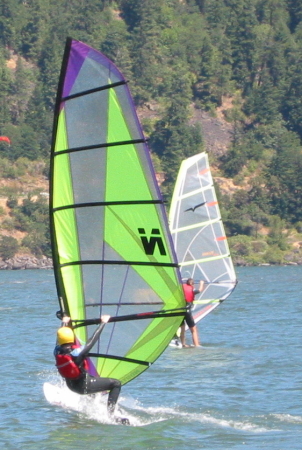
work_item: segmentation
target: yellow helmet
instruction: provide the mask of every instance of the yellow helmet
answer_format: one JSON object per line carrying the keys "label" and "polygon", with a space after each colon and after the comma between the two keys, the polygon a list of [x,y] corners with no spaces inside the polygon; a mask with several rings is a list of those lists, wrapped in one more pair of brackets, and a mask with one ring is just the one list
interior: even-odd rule
{"label": "yellow helmet", "polygon": [[74,333],[72,329],[66,326],[59,328],[57,332],[57,341],[59,345],[67,344],[69,343],[73,343],[75,339]]}

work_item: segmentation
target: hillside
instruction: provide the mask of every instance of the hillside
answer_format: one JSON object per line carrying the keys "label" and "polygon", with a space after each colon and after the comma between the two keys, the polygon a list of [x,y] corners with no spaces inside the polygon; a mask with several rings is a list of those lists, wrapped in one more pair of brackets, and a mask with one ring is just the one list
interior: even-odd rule
{"label": "hillside", "polygon": [[[0,221],[0,236],[9,236],[15,238],[18,242],[20,247],[15,257],[10,259],[8,263],[0,263],[0,268],[49,268],[52,262],[41,255],[37,257],[21,242],[29,233],[16,228],[8,227],[7,224],[11,222],[14,210],[8,206],[9,198],[17,198],[17,203],[20,207],[26,199],[30,198],[31,203],[41,199],[45,200],[48,204],[48,179],[45,175],[45,163],[41,162],[27,162],[26,172],[16,178],[0,178],[0,206],[1,210]],[[214,117],[208,113],[192,108],[192,123],[201,125],[206,148],[211,158],[216,161],[219,156],[226,153],[232,135],[232,127],[224,118],[221,109],[216,112],[218,116]],[[287,250],[284,255],[283,263],[292,264],[302,264],[302,234],[285,228],[282,232],[285,238]],[[221,171],[217,165],[213,163],[212,170],[214,180],[222,196],[231,197],[237,192],[243,189],[247,191],[251,188],[251,177],[247,177],[241,181],[240,186],[236,185],[232,179],[221,176]],[[229,239],[231,249],[234,254],[234,260],[236,265],[245,265],[252,263],[246,259],[247,250],[242,242],[236,242],[236,237]],[[254,254],[263,252],[266,247],[262,238],[267,239],[271,229],[260,224],[257,231],[257,236],[245,246],[252,246]],[[140,108],[138,112],[141,120],[157,116],[155,104],[150,112],[150,107]],[[45,227],[48,227],[48,216],[44,216]],[[221,202],[221,209],[225,206]],[[258,263],[265,263],[264,259]]]}
{"label": "hillside", "polygon": [[281,2],[253,0],[247,3],[240,0],[230,2],[211,0],[149,0],[81,1],[33,0],[29,2],[6,0],[2,12],[0,31],[0,195],[0,255],[6,258],[13,253],[28,252],[38,257],[50,255],[47,195],[47,170],[55,100],[66,36],[82,41],[99,50],[115,63],[127,80],[146,134],[161,190],[169,204],[181,160],[204,150],[208,151],[226,230],[234,258],[239,263],[252,264],[297,262],[301,261],[302,197],[302,137],[301,114],[302,73],[301,69],[302,39],[301,35],[302,7],[291,0]]}

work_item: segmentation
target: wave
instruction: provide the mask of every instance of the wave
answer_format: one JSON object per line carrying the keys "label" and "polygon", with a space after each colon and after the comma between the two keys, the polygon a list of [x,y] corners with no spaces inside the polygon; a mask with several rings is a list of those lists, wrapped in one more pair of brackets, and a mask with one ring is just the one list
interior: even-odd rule
{"label": "wave", "polygon": [[297,424],[302,423],[302,416],[293,416],[289,414],[272,414],[272,416],[282,422],[291,423]]}
{"label": "wave", "polygon": [[[152,407],[146,407],[142,405],[135,399],[121,395],[117,409],[116,417],[128,417],[131,426],[140,427],[163,421],[175,421],[185,423],[199,422],[205,424],[210,424],[217,427],[230,428],[242,431],[247,431],[253,433],[264,433],[272,430],[247,421],[240,421],[218,418],[208,414],[201,413],[197,414],[184,411],[181,406],[167,407],[158,406]],[[107,397],[106,393],[101,393],[91,396],[79,395],[69,390],[64,382],[62,381],[56,384],[44,383],[43,389],[46,399],[52,404],[68,410],[76,411],[87,418],[104,424],[117,424],[107,415]]]}

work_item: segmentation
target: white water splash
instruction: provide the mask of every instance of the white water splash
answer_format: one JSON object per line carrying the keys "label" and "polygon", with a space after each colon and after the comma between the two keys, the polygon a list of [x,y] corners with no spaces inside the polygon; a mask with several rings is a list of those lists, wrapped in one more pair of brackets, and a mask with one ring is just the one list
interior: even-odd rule
{"label": "white water splash", "polygon": [[[237,430],[246,431],[253,433],[263,433],[271,431],[271,430],[252,423],[248,421],[240,421],[218,418],[208,414],[202,413],[198,414],[185,412],[180,406],[170,407],[145,407],[136,400],[130,397],[125,397],[121,396],[118,405],[115,416],[120,418],[127,417],[130,422],[130,426],[139,427],[150,425],[157,422],[176,420],[185,423],[197,422],[210,424],[214,426],[224,428],[232,428]],[[101,393],[91,396],[79,395],[69,390],[64,382],[60,381],[59,383],[53,384],[46,382],[43,387],[45,396],[49,403],[63,408],[69,410],[75,411],[85,416],[85,418],[96,421],[100,423],[116,425],[116,422],[109,417],[107,413],[107,396]]]}
{"label": "white water splash", "polygon": [[254,433],[263,433],[272,431],[264,427],[261,427],[250,422],[244,421],[240,421],[221,419],[216,418],[206,414],[201,414],[200,417],[200,421],[203,423],[207,422],[225,428],[232,428],[238,430],[246,431]]}
{"label": "white water splash", "polygon": [[[70,391],[63,381],[56,384],[52,384],[48,382],[44,383],[43,389],[46,399],[50,404],[61,407],[67,410],[71,410],[79,413],[85,416],[85,418],[105,424],[117,425],[118,423],[113,419],[108,416],[107,409],[107,395],[102,393],[91,395],[80,395]],[[146,422],[135,416],[127,414],[119,404],[116,409],[115,418],[121,418],[128,417],[131,426],[143,426],[155,421],[153,420]],[[121,402],[124,400],[121,396]]]}
{"label": "white water splash", "polygon": [[161,421],[173,420],[177,419],[179,421],[191,423],[195,421],[212,424],[215,426],[226,428],[226,427],[244,431],[248,431],[254,433],[263,433],[271,431],[271,430],[252,423],[251,422],[243,421],[227,420],[214,417],[209,414],[200,413],[199,414],[184,412],[182,407],[168,408],[170,407],[142,407],[137,401],[129,399],[121,401],[127,408],[135,409],[135,411],[139,411],[150,418],[145,419],[144,424],[145,425]]}
{"label": "white water splash", "polygon": [[293,416],[289,414],[272,414],[272,417],[274,417],[282,422],[293,423],[302,423],[302,416]]}

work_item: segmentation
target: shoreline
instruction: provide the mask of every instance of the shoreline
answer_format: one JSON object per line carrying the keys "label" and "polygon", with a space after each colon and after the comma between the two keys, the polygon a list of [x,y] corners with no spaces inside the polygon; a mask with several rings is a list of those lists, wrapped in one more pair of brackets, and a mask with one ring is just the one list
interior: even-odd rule
{"label": "shoreline", "polygon": [[[0,270],[15,270],[38,269],[36,270],[45,269],[53,269],[53,263],[52,258],[48,258],[44,256],[40,258],[32,256],[26,255],[28,256],[16,256],[10,259],[4,261],[0,259]],[[297,266],[302,265],[302,263],[298,262],[293,262],[289,261],[285,263],[279,264],[262,263],[257,265],[253,265],[242,261],[239,263],[234,263],[234,267],[254,267],[277,266]]]}
{"label": "shoreline", "polygon": [[52,259],[44,256],[40,258],[35,257],[31,256],[16,256],[12,258],[4,261],[0,259],[0,270],[14,270],[37,269],[53,269],[53,264]]}

